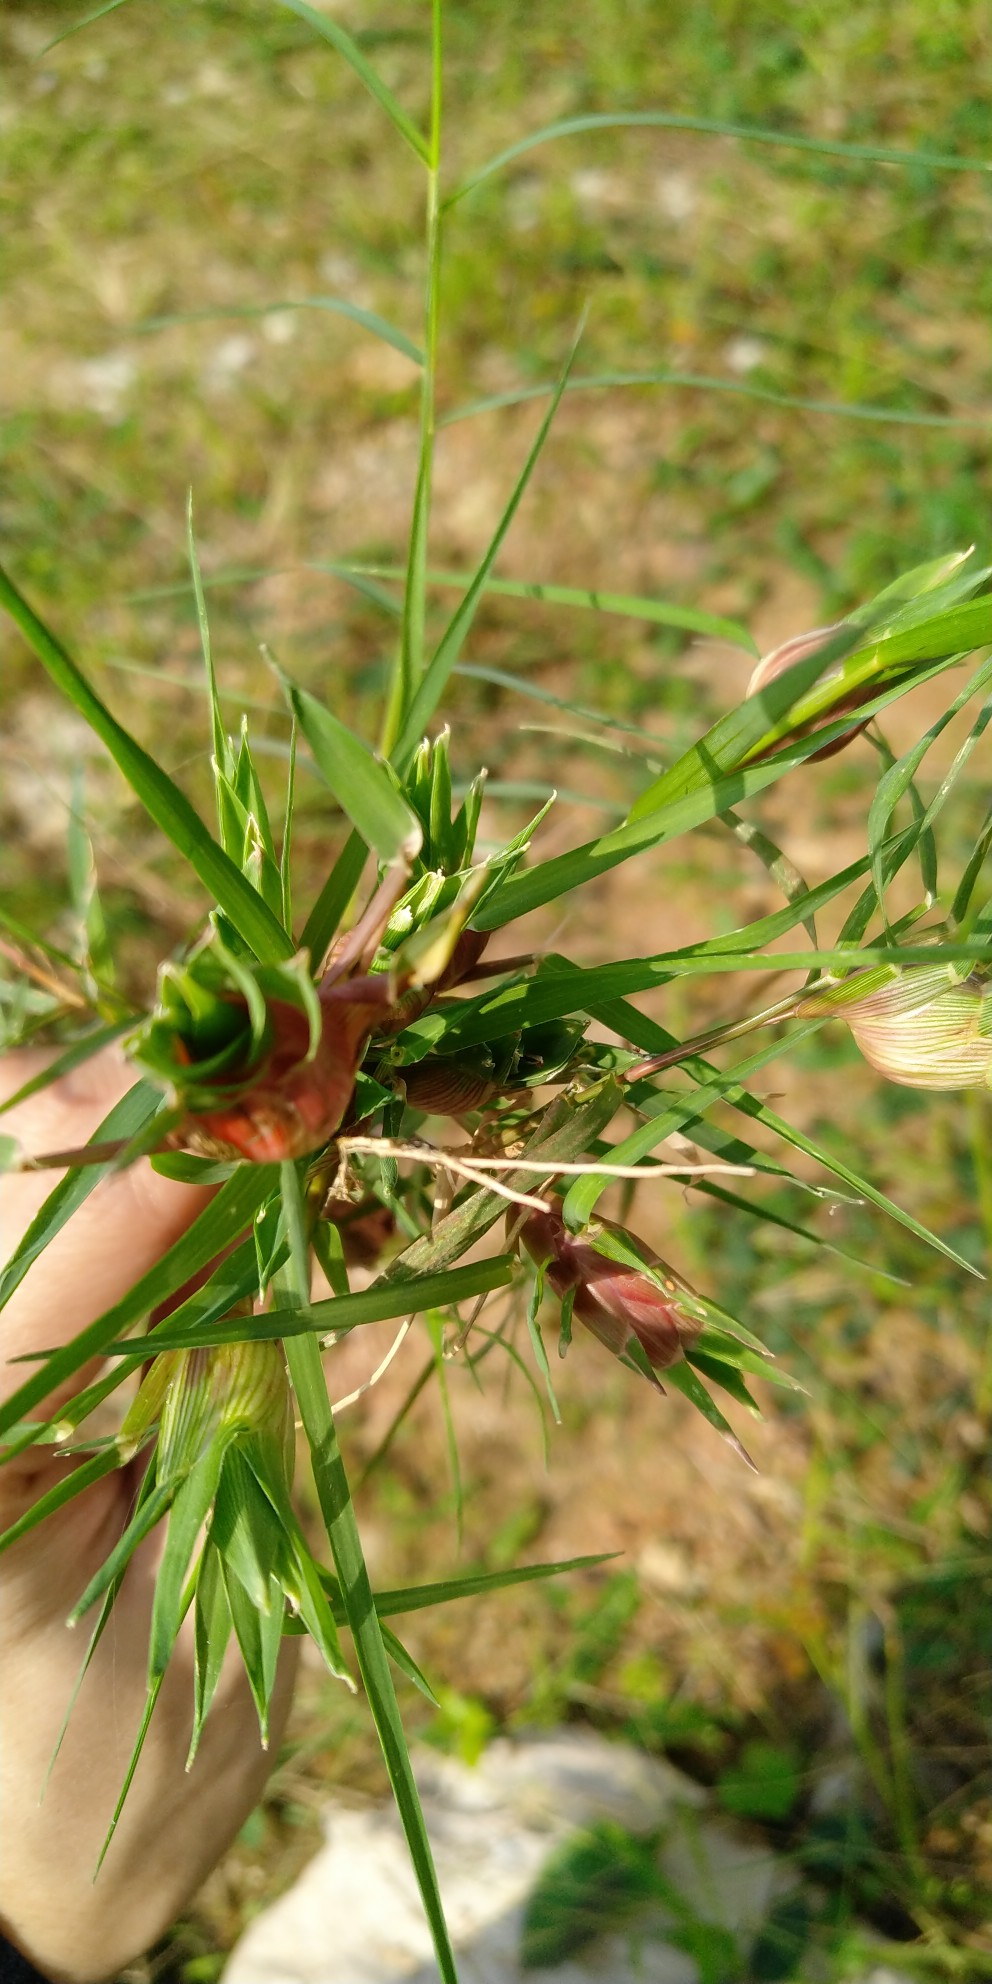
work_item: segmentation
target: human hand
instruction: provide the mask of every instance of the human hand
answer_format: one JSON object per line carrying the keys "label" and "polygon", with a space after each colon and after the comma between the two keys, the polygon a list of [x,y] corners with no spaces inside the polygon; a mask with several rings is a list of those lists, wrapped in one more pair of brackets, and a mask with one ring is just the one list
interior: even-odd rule
{"label": "human hand", "polygon": [[[65,1616],[124,1529],[138,1480],[133,1465],[106,1476],[14,1544],[0,1560],[0,1926],[51,1977],[83,1984],[110,1976],[161,1935],[224,1851],[260,1796],[273,1758],[261,1750],[255,1712],[236,1649],[227,1660],[192,1772],[184,1772],[191,1727],[193,1650],[189,1619],[179,1638],[117,1830],[97,1881],[93,1875],[144,1710],[150,1619],[161,1536],[154,1531],[134,1556],[82,1687],[47,1787],[45,1778],[88,1641],[66,1629]],[[208,1196],[203,1190],[160,1178],[142,1161],[102,1182],[36,1261],[0,1315],[0,1398],[11,1395],[24,1376],[12,1358],[65,1343],[124,1294],[198,1215]],[[84,1143],[134,1079],[121,1056],[108,1051],[8,1112],[1,1125],[31,1153],[72,1148]],[[0,1468],[0,1531],[64,1477],[69,1461],[50,1446],[37,1446]],[[6,1259],[61,1174],[48,1170],[6,1175],[0,1182],[0,1257]],[[46,1063],[44,1051],[23,1050],[0,1059],[0,1103],[14,1093]],[[271,1716],[273,1753],[277,1748],[291,1700],[295,1644],[288,1641]],[[44,1402],[48,1412],[96,1375],[92,1365]]]}

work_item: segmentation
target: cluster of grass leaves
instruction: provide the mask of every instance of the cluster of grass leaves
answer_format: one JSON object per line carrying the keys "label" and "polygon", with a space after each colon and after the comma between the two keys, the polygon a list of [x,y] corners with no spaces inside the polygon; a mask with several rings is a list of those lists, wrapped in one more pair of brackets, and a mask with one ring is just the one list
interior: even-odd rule
{"label": "cluster of grass leaves", "polygon": [[[453,675],[484,630],[490,603],[523,593],[526,612],[569,611],[588,629],[589,653],[605,627],[623,629],[629,623],[725,638],[748,638],[728,614],[634,590],[626,579],[601,591],[558,585],[533,567],[523,582],[500,582],[493,569],[524,501],[555,418],[574,436],[580,423],[571,396],[633,371],[627,347],[632,282],[647,298],[660,273],[626,242],[623,279],[584,240],[608,224],[581,220],[581,201],[607,201],[608,185],[572,184],[560,210],[548,190],[557,182],[545,161],[556,146],[594,139],[604,146],[605,172],[624,170],[649,133],[681,148],[690,140],[721,149],[733,144],[762,163],[745,171],[785,173],[825,269],[831,258],[826,219],[833,201],[847,217],[866,187],[874,191],[885,175],[917,191],[922,182],[949,233],[974,224],[974,199],[946,189],[980,184],[958,123],[939,142],[931,126],[924,145],[912,119],[889,118],[867,133],[810,130],[808,64],[785,31],[773,35],[759,62],[723,66],[722,85],[703,113],[644,112],[631,93],[642,86],[644,21],[632,20],[620,77],[591,9],[589,46],[596,52],[586,89],[560,92],[549,108],[548,128],[508,151],[494,142],[492,170],[480,169],[488,118],[455,119],[452,147],[441,151],[442,74],[437,10],[431,51],[420,20],[411,34],[392,25],[384,44],[353,41],[335,19],[304,6],[247,9],[230,60],[258,71],[268,89],[303,71],[317,78],[315,94],[361,91],[364,115],[391,124],[394,153],[376,135],[372,169],[379,185],[395,186],[395,212],[380,209],[362,237],[364,253],[385,263],[391,227],[409,245],[411,188],[395,159],[413,158],[412,170],[426,176],[425,272],[422,331],[410,322],[408,290],[401,309],[381,311],[373,300],[269,292],[267,270],[255,264],[253,281],[262,289],[234,309],[276,311],[283,322],[300,302],[317,306],[300,314],[324,331],[372,336],[410,362],[421,359],[419,444],[405,561],[395,541],[336,544],[333,566],[300,547],[361,603],[360,637],[352,652],[365,656],[361,725],[379,757],[342,720],[337,684],[315,658],[328,627],[305,625],[285,681],[290,722],[266,718],[266,741],[330,792],[339,826],[335,861],[319,870],[311,847],[300,874],[290,859],[291,829],[300,835],[292,779],[281,848],[268,825],[267,780],[246,746],[229,745],[221,701],[226,673],[212,662],[219,618],[226,646],[232,631],[244,633],[243,607],[226,619],[193,559],[193,597],[207,663],[219,836],[204,821],[202,773],[194,778],[193,801],[84,675],[12,581],[2,581],[3,602],[61,692],[106,748],[173,852],[178,852],[217,907],[217,927],[239,959],[235,983],[260,985],[294,953],[297,935],[316,967],[346,915],[368,858],[385,870],[400,858],[413,859],[426,821],[434,866],[460,888],[472,848],[452,821],[449,780],[423,792],[423,760],[417,757],[423,731],[448,707]],[[944,809],[986,723],[987,664],[974,669],[951,714],[963,715],[969,727],[950,774],[921,796],[915,782],[942,719],[918,748],[886,756],[867,820],[866,852],[809,891],[777,849],[733,812],[805,765],[823,738],[813,741],[803,727],[818,720],[831,738],[843,734],[843,721],[830,728],[837,680],[821,681],[825,666],[836,664],[844,692],[861,694],[866,714],[880,714],[907,691],[937,677],[992,637],[987,571],[980,563],[941,559],[909,576],[854,619],[831,647],[739,707],[728,697],[719,718],[679,753],[658,740],[667,769],[628,763],[614,827],[549,855],[510,835],[502,857],[490,857],[481,892],[464,897],[470,926],[481,934],[504,928],[534,910],[701,826],[745,834],[787,897],[787,905],[727,935],[593,967],[550,956],[532,976],[517,972],[478,995],[433,1005],[398,1036],[389,1064],[396,1071],[456,1055],[488,1054],[495,1066],[509,1041],[526,1064],[528,1046],[564,1021],[578,1023],[562,1064],[587,1090],[538,1126],[531,1156],[553,1164],[583,1155],[607,1167],[575,1180],[565,1198],[565,1216],[575,1230],[584,1230],[611,1178],[607,1162],[641,1163],[675,1132],[687,1132],[716,1158],[748,1163],[772,1189],[788,1184],[790,1166],[817,1166],[849,1192],[896,1220],[910,1245],[931,1244],[956,1272],[973,1265],[973,1250],[952,1243],[900,1200],[897,1184],[863,1162],[843,1125],[811,1133],[764,1102],[756,1080],[793,1035],[762,1035],[731,1068],[709,1059],[710,1038],[680,1039],[629,1003],[654,988],[729,973],[841,968],[853,962],[922,962],[940,937],[945,959],[966,968],[985,959],[987,918],[976,909],[987,835],[974,822],[957,859],[938,873]],[[95,1349],[116,1351],[120,1370],[148,1354],[128,1347],[127,1331],[254,1215],[266,1278],[276,1289],[277,1310],[251,1325],[243,1316],[224,1326],[230,1341],[284,1337],[288,1367],[309,1441],[323,1525],[334,1563],[325,1580],[311,1585],[290,1507],[281,1502],[263,1461],[250,1463],[283,1528],[254,1564],[231,1572],[242,1583],[273,1578],[290,1595],[334,1668],[338,1661],[336,1625],[347,1621],[430,1914],[444,1975],[454,1974],[392,1681],[389,1656],[414,1681],[423,1679],[382,1620],[419,1602],[408,1586],[374,1603],[320,1362],[318,1336],[335,1322],[346,1327],[496,1288],[511,1272],[504,1256],[487,1268],[458,1270],[454,1263],[497,1217],[498,1201],[474,1181],[456,1199],[454,1212],[431,1234],[425,1223],[425,1181],[415,1177],[401,1193],[389,1160],[362,1173],[373,1192],[422,1230],[366,1297],[349,1293],[336,1256],[324,1264],[338,1274],[333,1301],[314,1306],[309,1295],[309,1248],[313,1237],[306,1165],[289,1159],[278,1175],[244,1166],[229,1178],[206,1216],[145,1285],[31,1379],[12,1402],[14,1442],[44,1437],[44,1423],[28,1418],[54,1380],[79,1367]],[[465,360],[448,365],[442,330],[460,323],[464,354],[483,347],[487,326],[473,322],[481,264],[490,265],[507,182],[538,206],[534,273],[543,272],[531,300],[509,310],[510,334],[523,354],[521,380],[486,394],[479,418],[506,414],[520,444],[495,525],[476,560],[454,574],[427,561],[434,472],[444,462],[441,426],[472,396]],[[822,369],[822,387],[799,335],[768,377],[717,380],[696,369],[684,390],[700,397],[695,431],[683,428],[657,477],[677,476],[680,491],[693,487],[689,453],[715,463],[729,450],[727,530],[708,575],[713,584],[728,556],[732,523],[735,552],[746,563],[749,510],[766,504],[781,475],[774,461],[777,442],[750,439],[751,456],[736,458],[714,383],[751,397],[776,434],[793,435],[797,401],[840,399],[853,404],[852,428],[891,431],[925,480],[928,448],[939,449],[942,474],[956,447],[958,412],[927,397],[905,375],[893,386],[869,337],[861,365]],[[101,1025],[81,1035],[73,1012],[24,995],[12,1018],[11,1037],[28,1036],[43,1023],[60,1027],[63,1062],[91,1050],[135,1020],[137,1002],[111,983],[108,923],[94,888],[78,826],[70,868],[82,942],[74,959],[23,922],[30,888],[13,897],[7,930],[16,946],[39,949],[52,969],[82,988]],[[674,1368],[671,1378],[715,1427],[730,1429],[703,1378],[749,1405],[748,1376],[767,1367],[764,1344],[725,1310],[710,1304],[705,1334],[692,1361]],[[19,482],[21,567],[48,592],[75,606],[74,587],[103,572],[114,546],[103,539],[87,580],[87,558],[80,558],[76,579],[51,562],[65,456],[50,488],[51,507],[33,507],[32,478]],[[904,454],[872,457],[872,476],[843,458],[835,479],[820,472],[807,503],[798,497],[799,451],[782,477],[788,498],[781,528],[801,547],[836,524],[832,501],[854,486],[885,480]],[[175,1353],[223,1340],[216,1326],[257,1284],[256,1252],[225,1273],[160,1333],[160,1348]],[[196,1569],[190,1557],[203,1506],[196,1493],[176,1520],[176,1495],[185,1495],[199,1458],[191,1452],[178,1482],[157,1480],[152,1465],[140,1517],[144,1523],[171,1503],[178,1536],[170,1561],[172,1628],[178,1606],[195,1602]],[[946,550],[946,513],[896,535],[876,506],[877,546],[847,546],[848,565],[830,579],[845,604],[856,573],[886,578],[932,535]],[[681,1072],[673,1089],[654,1075],[622,1093],[605,1058],[594,1051],[597,1032],[612,1031],[645,1053],[668,1055]],[[100,1167],[82,1165],[57,1189],[7,1275],[8,1288],[85,1196]],[[130,1152],[175,1128],[145,1085],[100,1134],[127,1140]],[[745,1218],[802,1240],[823,1241],[796,1213],[795,1203],[708,1187]],[[478,49],[488,23],[486,9],[465,10],[453,30],[454,71],[470,108],[469,55]],[[571,693],[557,702],[570,721],[601,724],[603,742],[622,735],[631,707],[604,711]],[[576,286],[593,289],[593,320],[579,353],[560,365],[565,323],[570,333]],[[917,902],[907,911],[889,893],[918,865],[917,897],[952,913],[946,925],[930,924],[919,941]],[[408,897],[406,904],[416,937],[437,913],[450,913],[453,892]],[[253,1646],[247,1625],[238,1633],[264,1706],[272,1646]],[[701,299],[708,335],[744,329],[713,306],[722,279],[718,268]],[[777,284],[815,309],[816,296],[797,265],[769,273]],[[690,266],[667,286],[673,308],[686,308],[702,262],[698,247]],[[206,475],[197,478],[201,511],[225,502],[236,513],[237,495]],[[156,612],[177,610],[171,595],[147,617],[137,654],[152,655],[163,636]],[[224,10],[209,6],[196,17],[205,47],[231,28]],[[753,30],[728,13],[712,48],[731,53]],[[687,15],[677,52],[687,65],[704,60],[695,17]],[[634,1110],[636,1125],[617,1145],[603,1139],[623,1103]],[[369,1113],[384,1130],[404,1125],[380,1088]],[[519,429],[513,404],[534,397],[543,403],[540,425]],[[268,411],[257,444],[270,448],[280,423],[292,418],[292,406]],[[846,920],[823,946],[813,917],[846,907]],[[148,334],[189,337],[177,306],[158,312],[173,319]],[[170,1628],[163,1624],[150,1669],[150,1706]],[[215,1654],[203,1602],[204,1696]],[[155,569],[144,541],[125,550],[137,570]],[[127,37],[128,9],[92,30]],[[788,951],[767,949],[804,927],[811,942]],[[476,681],[494,688],[506,671],[476,664]],[[95,630],[98,650],[122,623],[113,613]],[[112,1565],[93,1602],[111,1595],[124,1558]],[[771,91],[769,60],[778,78],[796,74],[795,91]],[[647,387],[680,368],[638,368]],[[115,1454],[99,1453],[85,1464],[94,1473],[115,1464]],[[65,59],[67,77],[86,82],[78,55]],[[535,1310],[531,1341],[540,1367],[545,1361]],[[529,258],[514,256],[515,280],[523,290]],[[886,36],[874,23],[876,60],[885,61]],[[390,411],[408,412],[411,388],[404,386]],[[898,1772],[890,1779],[896,1808],[905,1798]],[[125,425],[115,431],[114,449],[132,444]],[[573,262],[551,250],[558,230]],[[38,430],[21,438],[39,460]],[[101,208],[100,226],[118,228],[118,217]],[[761,129],[773,105],[777,131]],[[293,915],[293,899],[306,905],[305,919]],[[806,404],[803,421],[825,417]],[[455,1595],[450,1581],[430,1597]],[[526,314],[533,310],[542,327],[539,337]],[[570,32],[578,36],[587,17],[580,14]],[[128,456],[117,451],[118,469],[128,470]],[[156,442],[147,426],[140,447]]]}

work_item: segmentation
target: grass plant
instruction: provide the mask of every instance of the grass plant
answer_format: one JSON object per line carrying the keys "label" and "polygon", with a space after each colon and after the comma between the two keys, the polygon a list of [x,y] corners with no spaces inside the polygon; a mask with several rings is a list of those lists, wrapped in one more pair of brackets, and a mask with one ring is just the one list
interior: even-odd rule
{"label": "grass plant", "polygon": [[[983,1506],[963,1455],[909,1498],[898,1550],[876,1536],[861,1466],[874,1409],[845,1395],[869,1298],[883,1313],[909,1279],[935,1304],[968,1303],[987,1243],[968,1190],[906,1189],[892,1124],[940,1122],[952,1166],[987,1190],[983,1107],[992,1068],[986,863],[990,830],[973,771],[992,708],[992,568],[958,543],[939,504],[909,555],[883,506],[846,545],[843,574],[829,576],[807,544],[833,527],[844,488],[789,498],[778,524],[821,578],[836,625],[751,696],[711,685],[709,721],[659,694],[660,729],[644,736],[642,691],[602,668],[635,627],[759,649],[741,621],[749,587],[725,576],[780,472],[777,436],[828,414],[925,462],[951,463],[956,526],[975,492],[962,463],[974,413],[864,341],[859,362],[800,364],[798,324],[739,378],[629,359],[625,325],[647,247],[636,237],[582,322],[567,257],[595,270],[600,253],[574,174],[559,214],[546,155],[583,137],[626,161],[649,130],[720,145],[711,168],[787,154],[811,242],[829,265],[831,201],[859,226],[883,176],[926,192],[900,209],[903,231],[918,227],[970,227],[985,166],[980,111],[938,137],[899,116],[842,137],[811,125],[809,81],[783,98],[727,61],[706,115],[638,108],[632,97],[650,9],[620,53],[590,5],[596,110],[560,103],[509,142],[468,117],[465,52],[480,48],[487,9],[446,19],[439,1],[369,34],[298,0],[194,12],[203,52],[225,33],[231,61],[348,107],[379,191],[361,245],[370,268],[418,250],[419,293],[290,293],[216,305],[371,343],[389,419],[417,415],[416,448],[405,456],[406,551],[374,530],[376,465],[361,498],[365,542],[303,544],[299,562],[356,620],[305,625],[232,685],[222,655],[249,622],[277,570],[217,571],[201,537],[224,504],[259,510],[206,425],[191,452],[203,467],[187,517],[188,582],[155,570],[132,669],[157,668],[162,612],[193,611],[210,756],[186,726],[170,762],[131,718],[141,674],[114,675],[103,695],[33,602],[48,592],[61,624],[114,545],[54,566],[51,537],[71,450],[21,478],[0,602],[23,638],[15,679],[31,695],[39,668],[103,749],[161,839],[146,856],[141,965],[128,955],[128,911],[101,894],[80,793],[71,804],[67,916],[45,923],[28,859],[4,909],[4,1040],[53,1040],[52,1076],[122,1038],[135,1084],[83,1151],[24,1154],[7,1139],[6,1163],[49,1162],[63,1174],[0,1278],[0,1306],[109,1168],[148,1155],[167,1174],[217,1185],[208,1209],[128,1297],[28,1373],[0,1414],[6,1456],[70,1435],[75,1467],[0,1543],[1,1549],[136,1452],[147,1461],[134,1522],[73,1611],[101,1636],[131,1553],[153,1525],[167,1522],[137,1758],[182,1619],[192,1606],[198,1636],[194,1747],[227,1641],[238,1640],[264,1731],[282,1633],[307,1631],[341,1694],[357,1669],[405,1830],[444,1979],[456,1976],[396,1688],[432,1688],[387,1618],[592,1565],[598,1554],[374,1588],[335,1416],[335,1348],[376,1321],[412,1322],[428,1358],[366,1465],[380,1473],[421,1393],[438,1376],[458,1527],[466,1522],[447,1378],[464,1368],[481,1384],[498,1364],[567,1427],[571,1371],[608,1351],[663,1423],[677,1393],[746,1469],[741,1427],[777,1389],[786,1429],[802,1384],[813,1390],[833,1502],[849,1477],[842,1626],[812,1593],[799,1639],[808,1665],[845,1704],[865,1792],[850,1824],[870,1813],[881,1838],[848,1848],[806,1794],[787,1733],[720,1752],[712,1771],[727,1809],[767,1822],[841,1901],[812,1925],[836,1954],[860,1913],[918,1935],[920,1961],[988,1974],[974,1881],[935,1868],[939,1810],[914,1773],[907,1684],[933,1584],[956,1568],[920,1561],[928,1521],[950,1539],[955,1494]],[[697,468],[687,428],[655,474],[682,488],[724,463],[728,525],[705,574],[713,611],[629,574],[585,587],[531,549],[525,578],[496,573],[509,532],[538,517],[542,479],[559,430],[580,459],[584,396],[660,386],[699,397]],[[705,935],[625,957],[609,939],[574,959],[548,937],[574,893],[692,840],[756,860],[763,906],[752,915],[703,888]],[[623,1583],[606,1637],[563,1614],[577,1657],[544,1677],[545,1713],[585,1708],[699,1759],[714,1731],[646,1682],[625,1639],[638,1605]],[[512,311],[526,332],[515,382],[471,393],[447,345],[485,338],[474,280],[513,195],[541,208],[539,255],[553,275]],[[502,485],[458,568],[435,556],[435,498],[447,437],[472,421],[510,423]],[[788,832],[791,793],[843,777],[832,758],[868,722],[876,758],[858,785],[858,845],[804,881]],[[883,1002],[897,1115],[853,1122],[836,1104],[852,996]],[[701,1210],[689,1280],[628,1229],[626,1203],[666,1205],[681,1185]],[[556,726],[508,746],[490,789],[472,749],[490,695],[508,688]],[[550,615],[567,614],[579,660],[550,685],[516,666]],[[193,338],[206,316],[157,282],[138,336]],[[120,0],[59,45],[75,88],[88,37],[127,47],[130,9]],[[726,248],[713,238],[671,280],[671,312],[688,311],[708,252],[707,335]],[[827,1071],[828,1107],[779,1107],[765,1070]],[[278,433],[307,422],[291,395],[260,407],[244,456],[270,456]],[[593,766],[605,819],[555,800],[560,762]],[[148,1364],[114,1440],[88,1439],[90,1411]],[[730,438],[722,395],[775,411],[756,453]],[[44,1399],[98,1353],[107,1373],[48,1419]],[[302,1421],[313,1487],[301,1518],[292,1497],[292,1414]],[[379,1219],[369,1285],[353,1287],[355,1216]],[[975,1733],[973,1765],[943,1795],[957,1825],[988,1767]],[[169,891],[154,992],[148,982],[149,905],[163,876]],[[809,1334],[782,1318],[782,1261],[805,1264],[793,1278]],[[875,1675],[861,1591],[885,1592]],[[704,59],[693,11],[677,35],[687,79]],[[704,1228],[734,1263],[709,1293]],[[463,98],[449,141],[447,37]],[[919,1102],[926,1087],[971,1089],[975,1104]],[[508,658],[486,615],[521,615]],[[798,235],[768,288],[798,285]],[[161,1323],[146,1322],[196,1274],[203,1284]],[[500,264],[521,288],[535,268],[525,247]],[[189,672],[159,671],[155,696],[188,691]],[[790,72],[791,36],[769,22],[769,49]],[[828,1259],[835,1343],[814,1274]],[[813,1558],[819,1518],[811,1492],[800,1525]],[[744,31],[718,8],[717,53]],[[988,1413],[988,1369],[978,1395],[945,1409]],[[133,545],[123,560],[129,583],[150,572]],[[113,611],[96,634],[98,658],[116,641]],[[127,504],[109,502],[109,539],[119,540]],[[519,814],[520,789],[537,786],[536,815]],[[795,1954],[795,1923],[767,1932]],[[131,474],[126,416],[116,464]],[[232,696],[252,713],[231,735]],[[327,659],[329,631],[353,665]]]}

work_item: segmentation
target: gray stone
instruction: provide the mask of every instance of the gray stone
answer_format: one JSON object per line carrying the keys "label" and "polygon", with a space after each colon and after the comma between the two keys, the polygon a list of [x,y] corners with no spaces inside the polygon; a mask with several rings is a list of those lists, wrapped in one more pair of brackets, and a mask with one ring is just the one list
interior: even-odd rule
{"label": "gray stone", "polygon": [[[519,1949],[525,1904],[550,1853],[575,1830],[608,1818],[635,1832],[665,1831],[660,1866],[694,1917],[732,1931],[745,1952],[774,1897],[794,1881],[765,1849],[705,1814],[706,1794],[668,1764],[590,1734],[565,1730],[536,1739],[494,1741],[473,1770],[450,1758],[419,1752],[416,1767],[451,1936],[457,1953],[460,1984],[697,1984],[698,1967],[686,1953],[667,1942],[659,1916],[633,1932],[599,1937],[576,1957],[551,1969],[520,1970]],[[291,1889],[248,1927],[228,1962],[224,1984],[437,1984],[438,1972],[399,1821],[392,1806],[358,1811],[337,1803],[328,1812],[325,1844]]]}

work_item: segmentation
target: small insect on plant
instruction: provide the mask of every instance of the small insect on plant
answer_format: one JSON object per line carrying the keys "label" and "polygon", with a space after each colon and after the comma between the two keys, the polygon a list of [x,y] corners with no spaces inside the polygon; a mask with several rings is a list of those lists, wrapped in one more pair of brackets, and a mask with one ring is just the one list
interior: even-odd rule
{"label": "small insect on plant", "polygon": [[[196,1648],[188,1762],[195,1760],[228,1646],[236,1641],[266,1739],[284,1637],[308,1634],[333,1676],[364,1688],[403,1820],[444,1980],[457,1974],[394,1687],[394,1671],[427,1686],[388,1615],[569,1570],[553,1562],[377,1594],[371,1585],[334,1414],[375,1382],[420,1317],[443,1310],[450,1357],[529,1359],[553,1419],[560,1416],[545,1329],[557,1329],[559,1359],[613,1357],[669,1411],[675,1391],[750,1465],[737,1425],[756,1408],[751,1380],[797,1388],[752,1326],[598,1205],[618,1182],[657,1212],[674,1183],[820,1243],[824,1233],[765,1209],[764,1190],[794,1181],[822,1211],[855,1198],[966,1273],[971,1263],[862,1174],[855,1145],[822,1144],[763,1100],[759,1076],[822,1026],[843,1022],[881,1077],[926,1089],[986,1089],[992,1080],[991,906],[980,893],[992,824],[983,822],[949,887],[938,871],[937,821],[989,720],[992,658],[956,670],[992,644],[992,569],[967,551],[916,568],[835,625],[800,635],[759,662],[748,693],[662,768],[645,775],[608,832],[572,845],[552,788],[529,822],[501,838],[483,770],[462,760],[451,681],[574,368],[569,356],[485,552],[436,632],[428,548],[435,424],[441,240],[449,210],[500,158],[441,199],[441,6],[433,7],[431,113],[422,131],[334,16],[284,0],[354,71],[425,172],[427,245],[419,460],[405,569],[395,596],[400,634],[375,742],[343,721],[332,669],[317,694],[273,663],[289,772],[278,806],[247,728],[227,734],[190,509],[188,547],[210,718],[215,819],[208,824],[152,751],[123,726],[12,578],[0,572],[0,602],[57,692],[81,715],[204,894],[203,915],[140,1003],[116,990],[86,835],[77,818],[69,861],[84,879],[86,942],[75,956],[3,912],[8,1042],[47,1041],[54,1053],[32,1091],[119,1042],[133,1082],[84,1148],[44,1150],[3,1143],[9,1172],[54,1167],[61,1175],[0,1273],[0,1308],[104,1177],[139,1162],[211,1194],[179,1243],[83,1333],[16,1367],[0,1410],[3,1461],[55,1446],[65,1472],[0,1538],[4,1551],[113,1471],[139,1463],[133,1508],[101,1567],[67,1602],[71,1623],[88,1621],[92,1663],[135,1552],[154,1529],[161,1535],[142,1720],[103,1851],[112,1839],[185,1619]],[[683,946],[594,964],[533,945],[531,913],[699,828],[733,836],[762,862],[785,899],[766,915]],[[756,819],[760,795],[838,752],[910,690],[948,675],[947,709],[910,750],[886,756],[868,797],[864,852],[810,888]],[[743,1017],[681,1038],[634,999],[735,974]],[[330,860],[302,909],[295,833],[297,757],[321,783]],[[336,1348],[371,1323],[394,1321],[394,1348],[334,1408]],[[314,1548],[292,1498],[297,1424],[302,1425],[327,1545]],[[567,605],[686,625],[685,609],[573,590]],[[916,787],[930,745],[960,716],[965,742],[928,799]],[[760,1010],[747,991],[755,973],[790,974],[793,989]],[[745,629],[697,611],[691,626],[756,652]],[[499,1318],[483,1339],[475,1324],[495,1296]],[[114,1432],[94,1415],[121,1393]],[[313,1297],[316,1268],[331,1293]]]}

